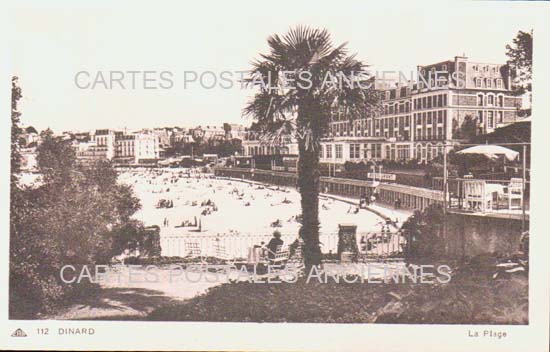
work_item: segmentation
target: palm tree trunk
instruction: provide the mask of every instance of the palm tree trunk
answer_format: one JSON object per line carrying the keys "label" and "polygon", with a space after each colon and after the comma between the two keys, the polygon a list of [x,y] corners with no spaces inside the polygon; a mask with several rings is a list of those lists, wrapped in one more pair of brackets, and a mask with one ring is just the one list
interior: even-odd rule
{"label": "palm tree trunk", "polygon": [[298,173],[298,186],[301,197],[302,219],[302,226],[300,230],[300,236],[304,242],[303,254],[306,273],[309,273],[312,266],[321,265],[321,253],[319,243],[319,183],[320,179],[319,166],[319,156],[317,151],[313,148],[307,148],[303,139],[298,140],[299,148]]}

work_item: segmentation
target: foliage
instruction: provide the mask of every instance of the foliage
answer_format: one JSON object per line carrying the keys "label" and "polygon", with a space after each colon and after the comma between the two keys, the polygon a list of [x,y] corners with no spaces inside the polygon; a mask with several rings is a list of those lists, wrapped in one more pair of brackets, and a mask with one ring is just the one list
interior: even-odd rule
{"label": "foliage", "polygon": [[453,276],[449,284],[435,284],[401,283],[376,284],[364,282],[345,283],[341,277],[339,284],[328,278],[328,283],[320,283],[313,277],[308,284],[303,280],[293,283],[281,283],[277,284],[241,282],[226,284],[212,288],[204,295],[192,299],[185,303],[163,307],[152,312],[146,319],[158,321],[260,322],[342,323],[397,323],[422,324],[528,324],[528,282],[527,277],[520,276],[505,280],[491,280],[491,272],[483,272],[476,264],[470,267],[462,268],[453,267]]}
{"label": "foliage", "polygon": [[401,229],[408,240],[408,256],[415,257],[429,256],[433,255],[435,249],[434,246],[440,241],[435,241],[441,232],[444,225],[444,220],[443,207],[437,204],[433,204],[421,211],[416,210],[413,215],[404,222]]}
{"label": "foliage", "polygon": [[19,126],[19,122],[21,113],[18,110],[18,103],[22,96],[22,92],[20,87],[18,85],[18,77],[12,77],[11,104],[11,173],[11,182],[12,188],[17,180],[17,176],[20,170],[21,164],[21,156],[19,152],[19,143],[18,145],[19,137],[22,132],[21,128]]}
{"label": "foliage", "polygon": [[247,83],[257,88],[257,92],[244,109],[244,115],[252,117],[255,121],[254,129],[262,132],[263,139],[277,145],[284,136],[292,136],[296,138],[299,150],[298,173],[298,186],[301,194],[303,223],[304,257],[306,267],[320,264],[321,256],[319,245],[318,195],[319,191],[319,152],[320,138],[327,129],[332,116],[348,120],[362,117],[376,106],[379,97],[370,84],[372,78],[365,75],[366,65],[353,55],[348,55],[345,44],[334,47],[328,30],[315,29],[298,26],[282,36],[275,34],[268,38],[269,52],[253,63],[250,77],[246,78]]}
{"label": "foliage", "polygon": [[520,95],[526,92],[531,92],[532,66],[533,42],[533,31],[526,32],[519,30],[511,45],[506,45],[506,54],[508,57],[508,63],[512,70],[513,78],[518,81],[517,91]]}
{"label": "foliage", "polygon": [[75,175],[70,174],[75,171],[76,159],[74,150],[70,145],[68,141],[64,141],[59,137],[55,137],[52,130],[48,129],[40,133],[41,142],[37,149],[37,158],[38,170],[43,176],[45,182],[55,184],[58,186]]}
{"label": "foliage", "polygon": [[[43,183],[37,187],[21,188],[12,183],[10,211],[10,317],[15,318],[28,318],[42,311],[49,311],[59,302],[81,288],[76,284],[65,284],[60,279],[59,270],[66,265],[78,266],[105,263],[109,260],[112,253],[112,243],[117,241],[117,229],[134,227],[141,229],[141,225],[130,220],[130,216],[140,207],[139,200],[133,196],[131,188],[117,184],[116,173],[109,163],[100,163],[85,167],[77,167],[73,150],[67,142],[55,137],[51,131],[47,129],[42,135],[42,142],[37,149],[38,166],[43,178]],[[19,121],[13,119],[15,126]]]}
{"label": "foliage", "polygon": [[156,226],[145,228],[141,222],[134,220],[129,220],[129,221],[113,229],[110,234],[112,239],[112,244],[110,248],[110,257],[121,254],[127,249],[131,250],[140,249],[140,256],[147,257],[157,257],[161,255],[160,244],[160,228]]}
{"label": "foliage", "polygon": [[469,115],[467,115],[464,119],[460,129],[460,138],[470,140],[476,136],[477,134],[477,124],[475,118],[471,118],[473,117]]}

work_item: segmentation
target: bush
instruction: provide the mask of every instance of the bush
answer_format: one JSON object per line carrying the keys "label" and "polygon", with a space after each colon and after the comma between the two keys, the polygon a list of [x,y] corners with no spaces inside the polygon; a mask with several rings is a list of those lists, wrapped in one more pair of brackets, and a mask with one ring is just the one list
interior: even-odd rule
{"label": "bush", "polygon": [[313,278],[308,284],[303,280],[293,283],[283,283],[277,284],[241,282],[225,284],[212,288],[204,295],[191,299],[186,303],[162,307],[152,312],[146,319],[158,321],[260,322],[346,323],[469,324],[528,324],[528,284],[526,275],[521,275],[504,280],[491,280],[485,272],[481,273],[475,265],[464,270],[456,269],[450,284],[428,284],[390,283],[386,284],[356,283],[336,283],[329,278],[327,283],[320,283]]}
{"label": "bush", "polygon": [[74,160],[74,153],[69,144],[54,137],[50,130],[42,134],[42,142],[38,150],[38,165],[45,183],[35,188],[21,188],[15,184],[11,184],[10,221],[10,318],[29,318],[40,312],[49,312],[58,304],[82,288],[62,282],[59,273],[60,269],[66,265],[93,265],[108,262],[114,247],[127,240],[119,232],[129,233],[131,228],[138,232],[139,238],[142,242],[151,245],[151,251],[156,251],[154,236],[145,231],[139,232],[140,226],[130,220],[130,216],[140,207],[139,200],[133,196],[131,188],[117,184],[116,172],[109,163],[103,162],[85,167],[78,166]]}
{"label": "bush", "polygon": [[406,254],[410,257],[432,257],[436,252],[436,246],[440,245],[438,238],[444,226],[444,220],[443,207],[438,204],[433,204],[421,211],[416,210],[413,215],[408,218],[403,224],[401,229],[406,237],[408,242]]}

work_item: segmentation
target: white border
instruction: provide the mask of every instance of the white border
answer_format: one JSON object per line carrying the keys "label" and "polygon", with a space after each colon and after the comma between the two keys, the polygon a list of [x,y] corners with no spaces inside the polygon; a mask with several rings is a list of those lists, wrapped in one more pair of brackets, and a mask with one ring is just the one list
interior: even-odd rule
{"label": "white border", "polygon": [[[349,351],[354,350],[415,351],[548,351],[549,331],[549,260],[550,236],[544,220],[550,194],[546,185],[550,177],[550,164],[548,160],[548,133],[550,129],[550,91],[549,87],[550,77],[550,31],[547,23],[550,13],[548,3],[484,2],[483,6],[514,6],[529,7],[532,12],[534,35],[534,87],[533,103],[533,176],[531,224],[531,256],[529,326],[439,325],[311,324],[201,323],[82,321],[7,321],[9,237],[8,225],[9,173],[5,165],[9,165],[9,133],[10,129],[9,106],[11,82],[8,45],[0,45],[0,102],[0,112],[3,117],[0,121],[0,165],[4,165],[0,174],[0,244],[0,274],[0,348],[4,349],[153,350],[230,350],[285,351],[304,350]],[[94,336],[69,336],[62,338],[52,335],[44,337],[11,338],[11,332],[18,328],[30,332],[39,327],[48,327],[51,331],[61,327],[93,327],[96,332]],[[508,337],[504,339],[474,339],[467,336],[468,330],[484,330],[507,331]],[[0,14],[0,33],[8,33],[7,40],[17,40],[16,33],[8,28],[9,18],[3,18]],[[479,2],[462,2],[475,12]],[[431,3],[423,3],[428,12]],[[499,18],[487,18],[489,24]],[[6,11],[0,11],[6,17],[10,15]],[[436,6],[446,6],[439,1]],[[153,6],[162,6],[156,1]]]}

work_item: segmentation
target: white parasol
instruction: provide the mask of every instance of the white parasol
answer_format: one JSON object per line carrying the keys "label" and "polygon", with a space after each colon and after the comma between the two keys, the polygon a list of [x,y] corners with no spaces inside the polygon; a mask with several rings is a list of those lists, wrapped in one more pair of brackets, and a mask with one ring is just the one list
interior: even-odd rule
{"label": "white parasol", "polygon": [[459,154],[481,154],[486,156],[490,158],[495,158],[500,155],[504,155],[508,160],[514,160],[518,157],[519,153],[511,149],[496,145],[479,145],[464,149],[456,153]]}

